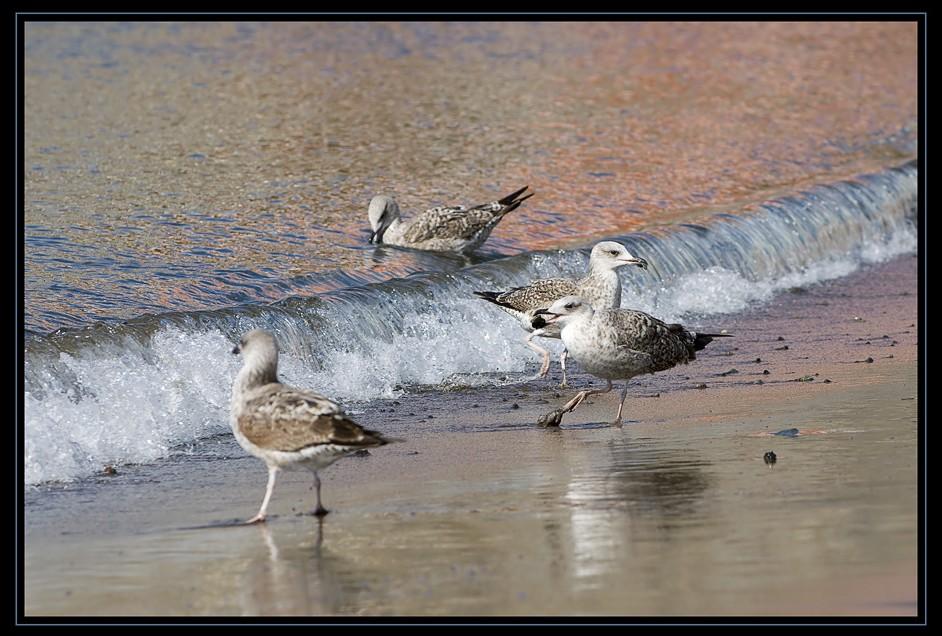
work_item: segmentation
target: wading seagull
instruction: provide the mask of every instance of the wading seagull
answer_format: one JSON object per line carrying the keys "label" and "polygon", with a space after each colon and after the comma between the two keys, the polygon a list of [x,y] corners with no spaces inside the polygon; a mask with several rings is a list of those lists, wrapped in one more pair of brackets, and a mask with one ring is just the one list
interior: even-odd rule
{"label": "wading seagull", "polygon": [[369,204],[368,213],[372,231],[369,242],[378,244],[383,243],[416,249],[436,251],[467,252],[474,250],[486,240],[493,229],[505,215],[516,208],[533,193],[521,197],[527,186],[499,200],[471,207],[459,206],[443,206],[431,208],[406,221],[401,221],[399,206],[391,197],[380,195],[374,197]]}
{"label": "wading seagull", "polygon": [[[534,337],[560,338],[559,326],[548,324],[534,313],[538,310],[546,308],[558,299],[568,295],[577,295],[595,307],[601,309],[619,308],[621,303],[621,283],[616,270],[624,265],[633,265],[647,270],[648,263],[644,259],[632,256],[622,244],[611,241],[603,241],[594,246],[590,255],[588,275],[581,279],[556,278],[536,280],[528,285],[501,292],[473,292],[478,296],[493,303],[516,318],[524,329],[531,333],[525,338],[525,345],[544,356],[539,374],[541,378],[547,374],[550,364],[550,352],[533,342]],[[567,386],[566,369],[567,350],[563,349],[560,359],[563,377],[561,386]]]}
{"label": "wading seagull", "polygon": [[536,315],[561,328],[561,339],[570,353],[587,372],[608,381],[606,389],[581,391],[561,408],[541,418],[540,424],[546,426],[558,426],[563,414],[572,411],[590,395],[606,393],[613,389],[612,380],[626,379],[614,426],[621,426],[622,411],[628,388],[628,380],[638,375],[658,372],[696,359],[695,352],[701,350],[716,337],[728,337],[728,334],[702,334],[690,331],[679,324],[667,324],[643,312],[626,309],[595,309],[578,296],[568,296],[555,301],[549,308],[536,311]]}
{"label": "wading seagull", "polygon": [[320,395],[281,384],[277,376],[278,346],[272,334],[262,329],[245,333],[231,353],[243,353],[244,365],[234,380],[231,407],[231,426],[236,439],[245,450],[266,462],[269,472],[267,488],[262,504],[257,514],[245,523],[264,522],[278,471],[282,469],[307,469],[313,472],[317,506],[313,514],[321,517],[328,512],[321,504],[319,471],[345,455],[361,449],[384,445],[391,442],[376,432],[364,429],[347,417],[336,403]]}

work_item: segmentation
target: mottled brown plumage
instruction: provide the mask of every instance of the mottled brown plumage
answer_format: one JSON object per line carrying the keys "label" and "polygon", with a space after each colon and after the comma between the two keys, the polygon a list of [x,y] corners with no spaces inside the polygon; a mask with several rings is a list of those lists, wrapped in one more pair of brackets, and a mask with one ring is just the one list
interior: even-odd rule
{"label": "mottled brown plumage", "polygon": [[[668,324],[644,312],[626,309],[595,309],[577,296],[568,296],[558,300],[548,308],[537,312],[551,324],[558,324],[561,328],[561,337],[569,352],[586,371],[607,381],[607,389],[582,391],[561,409],[557,410],[550,419],[558,423],[563,413],[575,409],[588,395],[611,391],[613,380],[629,380],[636,376],[665,370],[696,359],[695,353],[716,337],[725,337],[727,334],[698,334],[678,324]],[[627,392],[628,383],[626,382],[615,423],[620,426],[622,409]]]}
{"label": "mottled brown plumage", "polygon": [[[474,294],[496,305],[515,318],[530,335],[525,338],[525,344],[543,356],[540,375],[545,376],[549,368],[549,352],[531,341],[534,336],[559,339],[560,335],[558,326],[547,323],[535,314],[536,310],[544,309],[560,298],[570,295],[576,295],[598,308],[618,308],[621,303],[621,282],[616,269],[628,265],[633,265],[646,269],[648,264],[645,259],[632,256],[623,245],[612,241],[604,241],[595,245],[590,254],[588,275],[580,279],[556,278],[536,280],[525,286],[517,287],[503,292],[475,291]],[[563,376],[562,387],[567,385],[565,361],[568,353],[564,349],[560,359]]]}
{"label": "mottled brown plumage", "polygon": [[417,214],[407,221],[401,221],[399,206],[391,197],[379,195],[371,199],[368,214],[373,232],[369,241],[418,249],[436,251],[469,252],[482,245],[493,229],[506,214],[514,210],[534,193],[522,196],[527,186],[497,201],[469,207],[461,206],[437,206]]}
{"label": "mottled brown plumage", "polygon": [[320,480],[317,472],[344,456],[359,449],[384,445],[390,442],[377,432],[364,429],[347,416],[336,403],[321,395],[281,384],[277,378],[278,346],[272,334],[262,330],[254,330],[245,334],[233,353],[243,353],[245,363],[234,381],[230,418],[233,434],[244,449],[265,461],[269,469],[269,479],[265,497],[257,515],[247,522],[264,521],[268,503],[272,494],[278,469],[304,468],[312,471],[317,495],[316,515],[326,514],[320,499]]}
{"label": "mottled brown plumage", "polygon": [[265,385],[246,393],[241,413],[238,417],[238,426],[244,436],[257,447],[281,451],[298,451],[314,445],[333,445],[357,447],[368,447],[386,444],[385,439],[377,432],[364,429],[350,419],[339,409],[338,405],[319,395],[291,388],[279,383]]}

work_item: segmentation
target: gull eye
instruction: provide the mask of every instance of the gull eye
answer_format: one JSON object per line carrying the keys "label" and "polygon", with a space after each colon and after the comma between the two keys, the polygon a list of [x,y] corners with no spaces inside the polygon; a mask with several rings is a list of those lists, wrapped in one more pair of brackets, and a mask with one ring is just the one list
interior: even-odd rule
{"label": "gull eye", "polygon": [[610,254],[616,256],[620,253],[619,252],[615,250],[611,251],[610,250]]}
{"label": "gull eye", "polygon": [[567,309],[571,309],[575,306],[574,305],[573,303],[569,303],[565,305],[566,310]]}

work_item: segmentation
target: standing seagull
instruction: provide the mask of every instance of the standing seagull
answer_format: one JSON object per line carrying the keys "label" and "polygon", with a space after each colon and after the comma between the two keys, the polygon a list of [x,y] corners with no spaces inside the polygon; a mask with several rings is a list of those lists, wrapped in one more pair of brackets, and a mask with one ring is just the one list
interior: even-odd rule
{"label": "standing seagull", "polygon": [[486,240],[493,229],[505,215],[516,208],[533,193],[520,197],[529,186],[525,187],[497,201],[468,208],[464,206],[442,206],[429,209],[404,222],[400,218],[400,207],[391,197],[380,195],[374,197],[369,204],[368,214],[372,230],[369,242],[378,244],[383,243],[404,247],[435,251],[469,252],[477,248]]}
{"label": "standing seagull", "polygon": [[336,403],[315,393],[292,388],[280,383],[277,377],[278,347],[272,334],[263,330],[253,330],[245,333],[231,353],[243,353],[244,364],[234,381],[231,406],[231,426],[236,439],[245,450],[266,462],[269,473],[266,493],[259,512],[245,523],[265,521],[267,508],[279,469],[305,468],[313,472],[317,501],[314,515],[323,516],[328,512],[321,504],[320,490],[321,484],[317,471],[325,468],[348,453],[390,443],[377,432],[364,429],[347,417]]}
{"label": "standing seagull", "polygon": [[[523,328],[531,333],[524,339],[527,346],[542,355],[543,359],[539,375],[543,377],[547,374],[550,364],[550,352],[533,342],[533,337],[561,338],[558,326],[547,324],[545,320],[535,316],[535,311],[547,307],[559,298],[569,295],[577,295],[599,309],[619,308],[621,303],[621,283],[616,270],[624,265],[634,265],[647,270],[648,263],[643,258],[633,257],[622,244],[611,241],[603,241],[594,246],[590,254],[589,273],[582,279],[557,278],[536,280],[526,286],[514,288],[505,292],[473,292],[478,296],[495,304],[518,320]],[[567,386],[566,367],[567,349],[563,350],[560,359],[563,376],[561,387]]]}
{"label": "standing seagull", "polygon": [[622,379],[626,380],[616,418],[612,425],[620,427],[623,407],[628,388],[628,380],[638,375],[665,370],[696,359],[695,352],[701,350],[716,337],[728,337],[728,334],[701,334],[690,331],[679,324],[667,324],[643,312],[627,309],[597,310],[577,296],[567,296],[556,301],[549,308],[536,311],[536,316],[544,316],[547,323],[560,325],[563,344],[586,371],[607,381],[605,390],[582,390],[563,407],[541,418],[541,425],[558,425],[564,413],[572,411],[590,395],[610,392],[613,388],[612,380]]}

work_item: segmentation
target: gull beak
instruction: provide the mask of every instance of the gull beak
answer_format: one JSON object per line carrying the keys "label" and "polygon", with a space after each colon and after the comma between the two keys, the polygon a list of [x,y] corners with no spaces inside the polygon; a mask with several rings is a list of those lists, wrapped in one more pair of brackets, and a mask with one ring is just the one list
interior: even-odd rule
{"label": "gull beak", "polygon": [[238,354],[240,353],[240,349],[238,345],[237,345],[232,349],[231,353],[234,354]]}
{"label": "gull beak", "polygon": [[551,312],[547,309],[540,309],[534,312],[534,316],[545,316],[544,320],[547,323],[551,323],[556,321],[561,315]]}
{"label": "gull beak", "polygon": [[626,264],[635,265],[641,268],[646,270],[648,267],[648,263],[645,259],[638,257],[634,257],[625,259],[623,258],[617,259],[621,262]]}
{"label": "gull beak", "polygon": [[376,233],[375,231],[371,233],[368,243],[373,244],[375,239],[377,235],[377,231]]}

